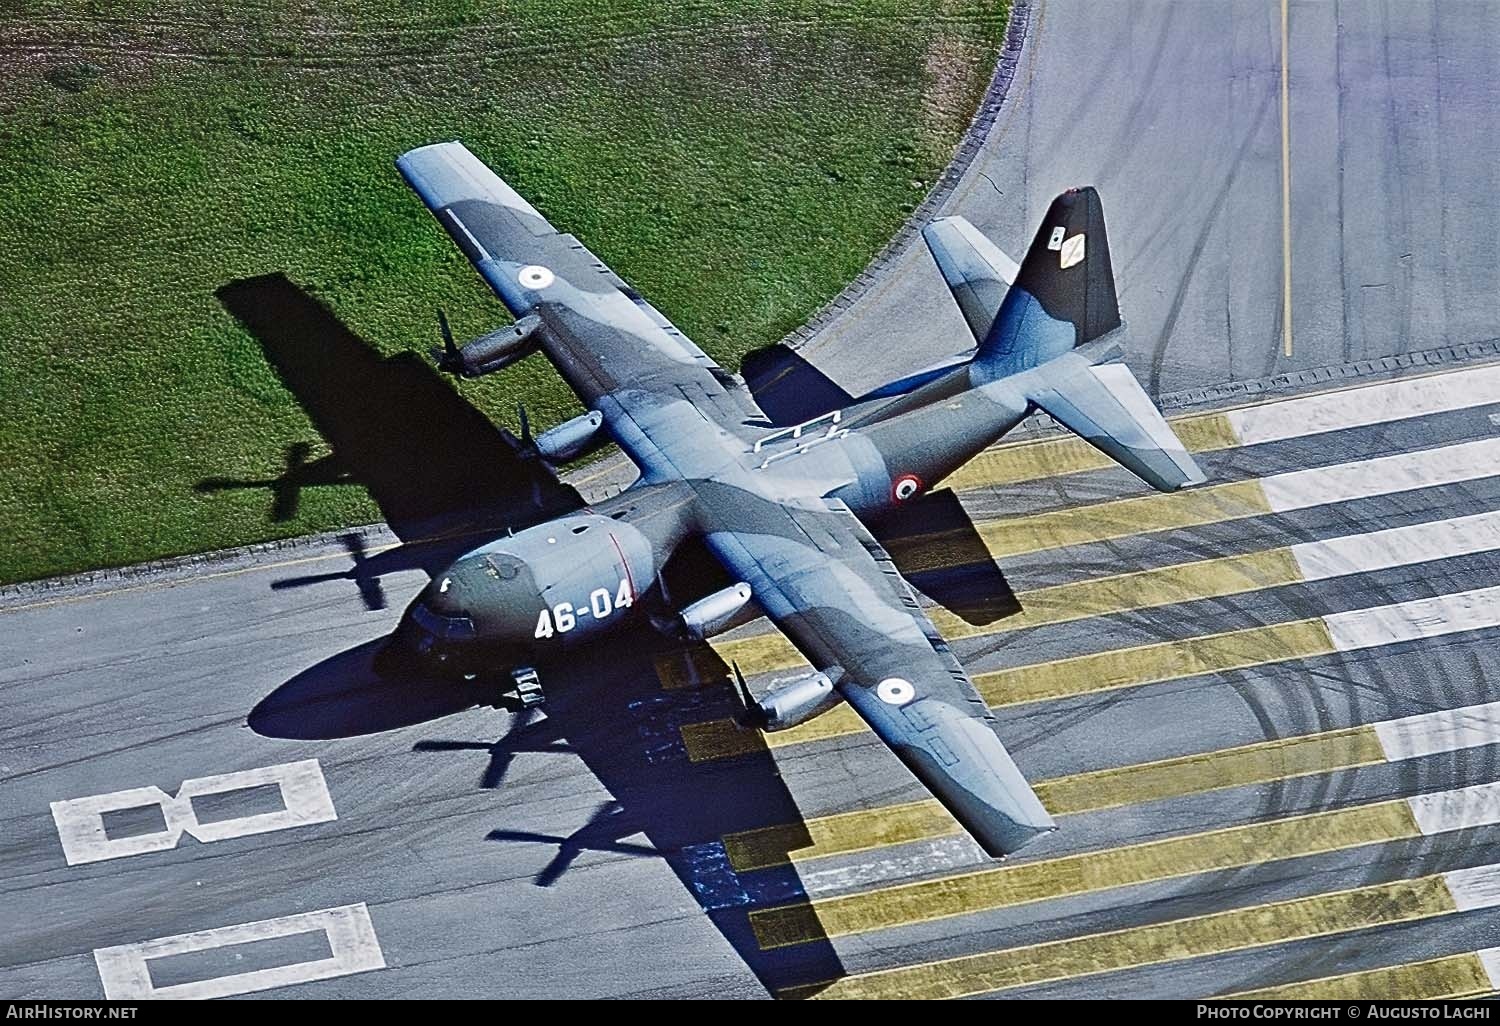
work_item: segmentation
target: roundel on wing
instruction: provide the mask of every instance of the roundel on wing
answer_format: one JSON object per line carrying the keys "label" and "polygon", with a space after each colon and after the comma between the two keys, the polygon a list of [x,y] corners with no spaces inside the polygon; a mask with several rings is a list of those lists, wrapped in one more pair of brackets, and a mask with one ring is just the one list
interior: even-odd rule
{"label": "roundel on wing", "polygon": [[923,489],[923,484],[920,478],[913,474],[902,474],[894,480],[892,486],[892,496],[897,502],[905,501],[917,495]]}
{"label": "roundel on wing", "polygon": [[902,678],[891,677],[883,680],[877,685],[876,690],[877,697],[887,704],[899,706],[909,702],[915,695],[915,689],[910,682]]}
{"label": "roundel on wing", "polygon": [[542,290],[551,285],[555,279],[553,272],[546,267],[539,265],[529,265],[522,268],[516,277],[523,287],[533,290]]}

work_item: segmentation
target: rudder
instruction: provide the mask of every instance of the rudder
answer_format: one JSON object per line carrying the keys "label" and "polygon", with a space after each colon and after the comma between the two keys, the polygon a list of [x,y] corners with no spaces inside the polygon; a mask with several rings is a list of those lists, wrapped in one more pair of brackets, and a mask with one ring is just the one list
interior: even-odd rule
{"label": "rudder", "polygon": [[1040,365],[1118,328],[1121,322],[1101,202],[1093,186],[1066,191],[1053,201],[987,336],[980,344],[974,361],[984,380],[993,380]]}

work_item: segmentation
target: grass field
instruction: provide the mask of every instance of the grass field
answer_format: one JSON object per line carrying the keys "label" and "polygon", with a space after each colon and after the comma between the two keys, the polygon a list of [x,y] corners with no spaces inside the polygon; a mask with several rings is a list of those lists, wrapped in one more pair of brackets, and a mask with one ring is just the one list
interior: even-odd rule
{"label": "grass field", "polygon": [[[194,490],[205,478],[275,478],[291,444],[323,442],[252,336],[216,301],[215,290],[238,279],[281,271],[383,354],[426,350],[436,339],[434,308],[445,306],[461,338],[487,331],[506,317],[391,167],[396,154],[421,143],[460,136],[564,229],[573,231],[727,366],[794,327],[859,271],[916,205],[949,157],[985,86],[1004,30],[1004,4],[993,0],[702,1],[698,2],[470,0],[209,3],[190,0],[12,0],[0,10],[0,548],[0,580],[12,581],[374,521],[380,512],[359,487],[308,488],[294,517],[277,521],[264,489]],[[459,387],[467,399],[502,424],[522,400],[544,426],[573,412],[573,399],[543,360]]]}

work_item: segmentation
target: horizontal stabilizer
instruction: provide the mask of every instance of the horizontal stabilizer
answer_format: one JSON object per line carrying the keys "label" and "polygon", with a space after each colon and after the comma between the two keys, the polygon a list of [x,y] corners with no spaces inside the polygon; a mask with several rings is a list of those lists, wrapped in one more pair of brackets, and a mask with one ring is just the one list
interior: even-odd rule
{"label": "horizontal stabilizer", "polygon": [[1171,491],[1203,482],[1206,477],[1125,364],[1089,365],[1083,354],[1071,354],[1048,365],[1041,376],[1044,387],[1028,391],[1028,397],[1059,422],[1160,491]]}
{"label": "horizontal stabilizer", "polygon": [[954,216],[934,220],[923,229],[923,237],[977,343],[988,335],[1007,291],[1019,271],[1017,263],[1002,251],[987,237],[963,217]]}
{"label": "horizontal stabilizer", "polygon": [[760,408],[778,426],[798,424],[852,404],[852,396],[793,349],[778,343],[747,353],[741,364],[741,374]]}

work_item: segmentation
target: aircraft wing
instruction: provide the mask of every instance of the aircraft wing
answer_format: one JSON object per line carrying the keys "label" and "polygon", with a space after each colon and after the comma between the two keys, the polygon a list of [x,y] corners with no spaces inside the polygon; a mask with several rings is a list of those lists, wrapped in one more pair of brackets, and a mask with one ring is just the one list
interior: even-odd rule
{"label": "aircraft wing", "polygon": [[525,199],[458,141],[420,147],[403,154],[395,163],[405,179],[516,319],[539,317],[538,343],[587,407],[599,398],[628,388],[690,398],[706,415],[730,424],[758,414],[743,387],[572,235],[559,232]]}
{"label": "aircraft wing", "polygon": [[835,501],[823,509],[811,510],[769,503],[738,511],[737,521],[755,520],[749,528],[710,531],[706,542],[733,574],[750,585],[759,604],[811,663],[830,677],[843,697],[991,856],[1005,856],[1055,825],[995,733],[993,717],[962,667],[924,613],[887,554],[845,505]]}

